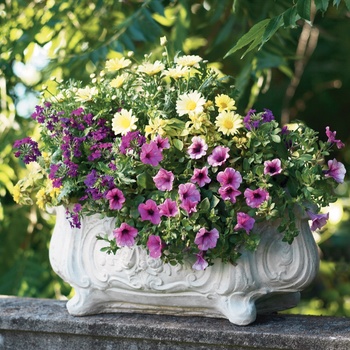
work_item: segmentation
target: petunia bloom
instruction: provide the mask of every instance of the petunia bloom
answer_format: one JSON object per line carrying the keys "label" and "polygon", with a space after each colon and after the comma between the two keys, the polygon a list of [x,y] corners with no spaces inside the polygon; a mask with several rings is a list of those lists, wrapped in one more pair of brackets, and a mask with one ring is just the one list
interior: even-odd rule
{"label": "petunia bloom", "polygon": [[328,219],[329,219],[329,213],[323,214],[316,214],[311,211],[307,211],[307,213],[309,217],[312,221],[311,228],[312,231],[314,231],[321,228],[326,224]]}
{"label": "petunia bloom", "polygon": [[208,263],[203,257],[203,252],[199,252],[201,253],[195,254],[197,258],[196,262],[193,264],[192,268],[199,271],[207,269]]}
{"label": "petunia bloom", "polygon": [[125,223],[122,223],[120,227],[113,230],[113,233],[118,247],[129,246],[129,247],[134,245],[135,243],[135,239],[133,239],[137,236],[138,232],[139,231],[135,228]]}
{"label": "petunia bloom", "polygon": [[163,202],[163,203],[158,206],[160,214],[160,215],[168,217],[173,217],[177,215],[179,211],[178,210],[177,203],[174,201],[168,198]]}
{"label": "petunia bloom", "polygon": [[200,199],[200,194],[195,185],[191,183],[187,183],[185,184],[180,184],[179,187],[179,191],[178,191],[181,202],[181,203],[180,207],[184,209],[188,214],[191,214],[192,212],[196,212],[196,205],[199,203]]}
{"label": "petunia bloom", "polygon": [[219,233],[217,229],[213,228],[213,229],[209,231],[205,228],[201,228],[196,235],[194,242],[196,244],[197,244],[199,249],[203,251],[205,251],[211,248],[215,248],[219,237]]}
{"label": "petunia bloom", "polygon": [[154,142],[156,143],[157,147],[161,150],[165,149],[169,149],[170,147],[169,139],[167,138],[163,138],[159,135],[157,135],[153,141]]}
{"label": "petunia bloom", "polygon": [[147,220],[154,224],[154,225],[158,225],[160,223],[161,219],[160,213],[157,205],[155,201],[154,201],[150,199],[143,203],[139,204],[138,209],[139,212],[141,216],[141,220],[143,221]]}
{"label": "petunia bloom", "polygon": [[192,138],[192,143],[189,147],[188,149],[188,153],[191,159],[199,159],[206,154],[208,147],[204,140],[200,137],[198,136],[196,136]]}
{"label": "petunia bloom", "polygon": [[219,166],[223,165],[229,157],[229,149],[228,147],[218,146],[214,148],[211,155],[209,155],[208,160],[209,165],[216,167]]}
{"label": "petunia bloom", "polygon": [[246,231],[247,235],[251,231],[255,223],[255,222],[254,218],[243,212],[238,212],[237,215],[237,223],[234,228],[234,230],[238,231],[238,230],[242,229]]}
{"label": "petunia bloom", "polygon": [[162,249],[164,249],[165,245],[165,243],[163,242],[159,236],[154,235],[150,235],[147,242],[147,248],[149,249],[150,255],[152,258],[156,259],[160,258],[160,257],[162,253]]}
{"label": "petunia bloom", "polygon": [[206,184],[211,182],[211,180],[208,176],[208,168],[206,167],[201,168],[203,169],[199,169],[195,168],[194,171],[193,175],[190,180],[194,183],[197,183],[199,187],[203,187]]}
{"label": "petunia bloom", "polygon": [[141,152],[140,157],[141,162],[145,164],[149,164],[156,167],[163,158],[163,156],[160,150],[155,142],[150,142],[149,144],[147,143],[143,144],[141,148]]}
{"label": "petunia bloom", "polygon": [[335,159],[328,161],[328,165],[329,169],[324,171],[325,176],[328,177],[332,177],[335,181],[339,183],[343,183],[346,172],[345,166],[340,162],[339,162]]}
{"label": "petunia bloom", "polygon": [[236,203],[236,197],[242,193],[233,187],[234,186],[229,185],[225,185],[225,186],[220,187],[218,191],[220,195],[223,200],[228,200],[232,202],[230,203]]}
{"label": "petunia bloom", "polygon": [[115,188],[108,191],[105,196],[106,199],[109,200],[109,208],[112,210],[119,210],[121,209],[124,202],[125,202],[125,198],[122,191],[117,188]]}
{"label": "petunia bloom", "polygon": [[166,169],[161,168],[156,175],[156,176],[153,177],[154,182],[158,190],[163,191],[171,191],[173,186],[174,176],[174,174],[170,171],[164,170]]}
{"label": "petunia bloom", "polygon": [[327,142],[331,143],[335,143],[338,149],[340,149],[344,147],[345,146],[343,142],[340,140],[336,139],[336,131],[332,132],[329,127],[328,125],[326,128],[326,134],[328,138]]}
{"label": "petunia bloom", "polygon": [[280,159],[276,158],[277,159],[269,160],[264,162],[264,173],[265,175],[268,174],[271,176],[277,175],[281,173],[282,171],[281,163]]}
{"label": "petunia bloom", "polygon": [[266,190],[259,188],[255,190],[250,190],[252,189],[247,188],[244,193],[244,197],[246,198],[246,204],[252,208],[258,208],[264,201],[268,200],[269,196],[269,194]]}
{"label": "petunia bloom", "polygon": [[240,173],[232,168],[228,167],[223,171],[219,172],[217,176],[217,180],[220,184],[221,186],[225,186],[229,185],[233,187],[234,189],[238,189],[242,181],[242,177]]}

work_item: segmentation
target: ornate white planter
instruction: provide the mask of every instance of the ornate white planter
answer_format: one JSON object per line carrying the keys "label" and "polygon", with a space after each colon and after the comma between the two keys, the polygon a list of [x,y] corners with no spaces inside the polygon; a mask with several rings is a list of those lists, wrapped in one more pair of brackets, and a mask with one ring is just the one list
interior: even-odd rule
{"label": "ornate white planter", "polygon": [[295,306],[299,300],[299,292],[311,282],[317,273],[319,262],[318,251],[306,219],[301,219],[297,223],[300,233],[291,246],[281,241],[281,236],[271,224],[267,223],[258,227],[262,240],[256,252],[244,252],[237,265],[223,264],[219,261],[204,271],[194,271],[190,264],[173,266],[149,257],[146,251],[139,247],[119,249],[116,255],[109,255],[99,251],[106,243],[96,240],[97,235],[111,234],[114,227],[114,220],[110,218],[101,220],[98,215],[89,216],[82,219],[82,229],[72,229],[65,217],[65,208],[55,208],[57,219],[50,246],[50,259],[53,270],[75,289],[75,295],[67,304],[69,313],[76,316],[112,312],[136,312],[179,315],[197,315],[209,317],[222,317],[237,325],[246,325],[254,321],[257,313],[277,311]]}

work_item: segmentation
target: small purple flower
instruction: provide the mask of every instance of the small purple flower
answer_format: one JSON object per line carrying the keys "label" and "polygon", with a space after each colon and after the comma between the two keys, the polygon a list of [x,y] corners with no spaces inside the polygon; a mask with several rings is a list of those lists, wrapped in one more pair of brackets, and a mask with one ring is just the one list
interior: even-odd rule
{"label": "small purple flower", "polygon": [[30,138],[31,137],[27,137],[20,140],[16,140],[14,143],[13,147],[18,149],[19,150],[14,153],[16,157],[22,159],[25,164],[29,164],[31,162],[35,162],[40,155],[41,157],[41,153],[38,147],[38,143]]}
{"label": "small purple flower", "polygon": [[345,146],[343,142],[340,141],[342,140],[337,140],[336,137],[336,131],[332,132],[329,127],[328,125],[326,128],[326,134],[328,138],[327,142],[331,143],[335,143],[338,149],[340,149],[344,147]]}
{"label": "small purple flower", "polygon": [[174,174],[170,171],[164,170],[166,169],[161,168],[158,172],[156,176],[153,177],[154,182],[158,190],[163,191],[171,191],[173,186],[174,176]]}
{"label": "small purple flower", "polygon": [[197,244],[199,249],[203,251],[205,251],[211,248],[215,248],[219,237],[219,233],[217,229],[213,228],[213,229],[209,231],[205,228],[201,228],[196,235],[194,242],[196,244]]}
{"label": "small purple flower", "polygon": [[141,216],[141,220],[143,221],[147,220],[151,222],[152,224],[157,225],[160,223],[161,219],[160,213],[158,208],[156,202],[150,199],[143,203],[139,204],[138,209],[139,212]]}
{"label": "small purple flower", "polygon": [[201,253],[195,254],[197,258],[196,262],[193,264],[192,268],[199,271],[204,270],[208,267],[208,263],[203,257],[204,253],[203,252],[199,252]]}
{"label": "small purple flower", "polygon": [[170,148],[170,144],[168,138],[163,138],[159,135],[157,135],[153,142],[155,142],[158,148],[162,151],[164,149],[168,149]]}
{"label": "small purple flower", "polygon": [[241,194],[241,192],[237,190],[232,186],[231,185],[228,185],[220,187],[218,191],[220,195],[223,200],[228,200],[232,202],[230,203],[236,203],[236,197]]}
{"label": "small purple flower", "polygon": [[108,191],[105,196],[106,199],[109,200],[109,208],[112,210],[119,210],[122,208],[124,201],[125,203],[125,198],[122,191],[117,188],[115,188]]}
{"label": "small purple flower", "polygon": [[257,128],[259,125],[259,120],[254,120],[256,110],[254,109],[250,109],[245,117],[244,117],[243,121],[245,126],[247,130],[251,130],[253,128]]}
{"label": "small purple flower", "polygon": [[237,231],[242,229],[246,231],[247,235],[251,231],[255,223],[255,222],[254,218],[243,212],[238,212],[237,215],[237,223],[233,230],[236,230]]}
{"label": "small purple flower", "polygon": [[73,116],[79,116],[83,114],[84,113],[84,109],[81,107],[77,108],[77,109],[72,111],[71,114]]}
{"label": "small purple flower", "polygon": [[312,231],[314,231],[321,228],[326,224],[328,219],[329,219],[329,213],[325,214],[316,214],[311,211],[307,211],[307,213],[309,217],[312,221],[311,228]]}
{"label": "small purple flower", "polygon": [[158,206],[159,208],[160,215],[168,217],[175,217],[178,213],[178,208],[176,202],[168,198],[163,202],[163,203]]}
{"label": "small purple flower", "polygon": [[80,215],[81,214],[79,214],[82,209],[82,208],[81,204],[77,203],[73,206],[72,211],[70,211],[67,207],[66,212],[66,217],[69,222],[71,227],[74,228],[81,228]]}
{"label": "small purple flower", "polygon": [[281,163],[280,159],[277,158],[272,160],[266,161],[264,163],[264,173],[265,175],[269,174],[271,176],[277,175],[281,173],[282,172]]}
{"label": "small purple flower", "polygon": [[259,188],[255,190],[250,190],[252,189],[247,188],[244,193],[244,197],[246,198],[246,204],[252,208],[258,208],[265,201],[269,199],[269,194],[266,190]]}
{"label": "small purple flower", "polygon": [[192,144],[189,146],[188,151],[187,151],[191,159],[199,159],[206,154],[206,152],[208,148],[208,146],[202,138],[198,136],[196,136],[192,138]]}
{"label": "small purple flower", "polygon": [[340,162],[339,162],[335,159],[328,161],[328,167],[329,169],[324,171],[325,176],[328,177],[332,177],[335,181],[339,183],[343,183],[346,172],[345,166]]}
{"label": "small purple flower", "polygon": [[271,110],[264,108],[264,112],[261,114],[261,118],[263,123],[270,122],[275,119],[273,114]]}
{"label": "small purple flower", "polygon": [[120,227],[113,230],[113,233],[118,247],[128,246],[129,247],[133,246],[135,243],[135,238],[138,234],[138,230],[135,228],[125,223],[122,223]]}
{"label": "small purple flower", "polygon": [[240,173],[232,168],[228,167],[223,171],[219,172],[217,176],[217,180],[220,184],[221,186],[225,186],[229,185],[233,187],[234,189],[238,189],[242,181],[242,177]]}
{"label": "small purple flower", "polygon": [[155,142],[151,142],[148,144],[146,143],[142,145],[141,150],[140,158],[141,162],[145,164],[149,164],[156,167],[163,158],[161,150],[160,150]]}
{"label": "small purple flower", "polygon": [[180,184],[179,187],[179,191],[178,191],[181,202],[180,208],[181,207],[182,208],[189,214],[196,212],[196,205],[199,203],[200,199],[200,194],[195,185],[191,183],[187,183],[185,184]]}
{"label": "small purple flower", "polygon": [[194,168],[194,173],[190,180],[194,183],[197,183],[199,187],[203,187],[206,184],[211,182],[211,180],[208,176],[208,168],[206,167],[204,167],[201,169]]}
{"label": "small purple flower", "polygon": [[139,148],[146,142],[146,138],[138,131],[130,131],[121,137],[121,143],[119,149],[121,153],[125,155],[128,151],[134,151],[138,153],[139,153]]}
{"label": "small purple flower", "polygon": [[152,258],[157,259],[162,255],[162,251],[165,247],[165,243],[163,242],[159,236],[154,235],[150,235],[147,242],[147,248],[149,249],[150,255]]}
{"label": "small purple flower", "polygon": [[216,147],[215,147],[211,154],[208,158],[208,164],[215,167],[223,165],[229,157],[229,149],[228,147],[218,146]]}
{"label": "small purple flower", "polygon": [[[84,179],[84,183],[88,188],[92,188],[95,184],[98,179],[98,175],[96,170],[94,168],[86,177],[85,181]],[[51,165],[51,169],[53,166],[54,165]]]}

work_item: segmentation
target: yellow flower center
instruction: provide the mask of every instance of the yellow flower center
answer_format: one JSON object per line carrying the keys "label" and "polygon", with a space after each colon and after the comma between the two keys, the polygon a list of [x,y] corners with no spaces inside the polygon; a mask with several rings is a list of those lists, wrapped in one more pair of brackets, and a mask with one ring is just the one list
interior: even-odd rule
{"label": "yellow flower center", "polygon": [[125,129],[129,128],[130,126],[130,120],[127,118],[123,118],[120,122],[121,127]]}
{"label": "yellow flower center", "polygon": [[223,126],[227,129],[232,129],[234,125],[234,123],[230,120],[226,120],[223,122]]}
{"label": "yellow flower center", "polygon": [[192,110],[191,111],[195,109],[196,107],[196,103],[193,101],[188,101],[186,105],[186,109],[188,110]]}

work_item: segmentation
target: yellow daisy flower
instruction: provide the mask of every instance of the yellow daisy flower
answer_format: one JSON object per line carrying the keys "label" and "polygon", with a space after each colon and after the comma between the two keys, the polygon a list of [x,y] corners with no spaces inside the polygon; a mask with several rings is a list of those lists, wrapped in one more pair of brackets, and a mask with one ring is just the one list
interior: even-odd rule
{"label": "yellow daisy flower", "polygon": [[128,131],[135,130],[137,126],[136,125],[137,120],[138,122],[138,118],[133,115],[131,110],[122,109],[120,112],[115,113],[112,122],[112,128],[115,134],[118,135],[118,134],[125,135]]}
{"label": "yellow daisy flower", "polygon": [[169,68],[162,73],[163,76],[172,78],[176,80],[180,78],[185,77],[187,76],[189,72],[189,68],[184,66],[176,65],[175,68]]}
{"label": "yellow daisy flower", "polygon": [[203,107],[206,102],[206,101],[198,91],[191,91],[191,92],[180,95],[176,103],[176,109],[179,116],[181,116],[187,114],[199,114],[203,112]]}
{"label": "yellow daisy flower", "polygon": [[132,62],[132,61],[123,57],[121,58],[116,58],[108,60],[105,65],[106,70],[111,72],[116,71],[118,71],[129,66]]}
{"label": "yellow daisy flower", "polygon": [[125,74],[117,76],[115,79],[114,79],[110,81],[110,86],[114,88],[120,88],[124,83],[127,78],[127,75]]}
{"label": "yellow daisy flower", "polygon": [[148,62],[144,62],[143,64],[138,67],[138,71],[142,73],[144,73],[151,76],[156,74],[164,70],[165,66],[164,65],[161,61],[158,60],[153,63]]}
{"label": "yellow daisy flower", "polygon": [[231,111],[222,111],[218,116],[216,119],[216,123],[215,124],[218,129],[218,131],[222,132],[225,135],[234,135],[243,125],[241,116]]}
{"label": "yellow daisy flower", "polygon": [[185,56],[176,57],[174,60],[174,62],[182,66],[193,67],[198,67],[198,63],[203,60],[202,59],[200,56],[196,55],[183,55]]}
{"label": "yellow daisy flower", "polygon": [[218,108],[219,112],[226,111],[236,110],[237,108],[235,105],[235,100],[234,100],[227,95],[223,94],[222,94],[215,97],[215,104]]}
{"label": "yellow daisy flower", "polygon": [[95,87],[89,88],[91,87],[84,87],[86,88],[81,88],[76,91],[76,93],[75,100],[79,102],[91,101],[92,100],[94,96],[98,94],[98,89]]}

